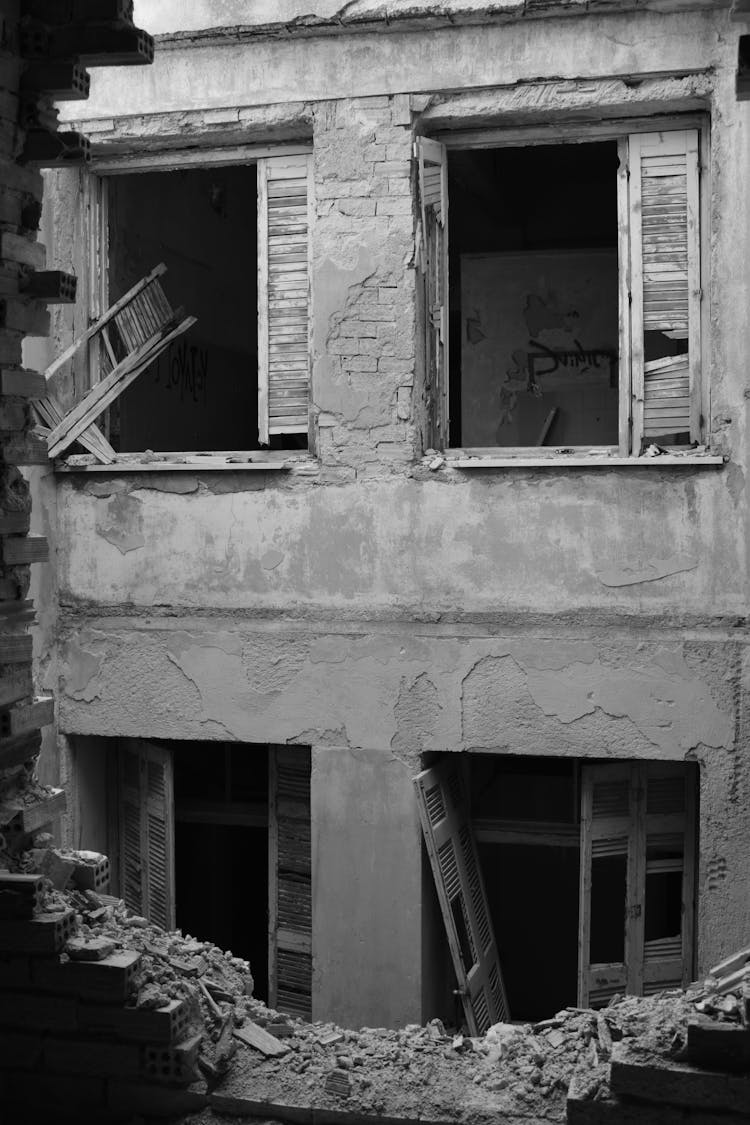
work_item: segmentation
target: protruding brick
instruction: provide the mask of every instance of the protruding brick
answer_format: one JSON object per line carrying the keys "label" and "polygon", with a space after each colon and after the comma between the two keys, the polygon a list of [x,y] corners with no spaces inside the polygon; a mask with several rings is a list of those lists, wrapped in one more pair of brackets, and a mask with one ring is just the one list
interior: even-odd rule
{"label": "protruding brick", "polygon": [[124,1003],[133,991],[135,975],[142,955],[130,949],[96,962],[78,962],[54,960],[35,961],[32,970],[33,986],[60,994],[77,996],[84,1000],[106,1003]]}
{"label": "protruding brick", "polygon": [[65,943],[73,934],[76,928],[75,915],[71,909],[60,913],[40,915],[28,921],[5,921],[0,928],[0,951],[15,953],[54,953],[62,949]]}
{"label": "protruding brick", "polygon": [[0,738],[5,738],[25,733],[30,730],[35,730],[50,724],[54,719],[54,696],[38,696],[30,703],[19,703],[7,711],[0,713]]}
{"label": "protruding brick", "polygon": [[0,549],[3,566],[23,565],[47,561],[49,557],[49,549],[47,539],[42,536],[25,535],[27,536],[0,536]]}

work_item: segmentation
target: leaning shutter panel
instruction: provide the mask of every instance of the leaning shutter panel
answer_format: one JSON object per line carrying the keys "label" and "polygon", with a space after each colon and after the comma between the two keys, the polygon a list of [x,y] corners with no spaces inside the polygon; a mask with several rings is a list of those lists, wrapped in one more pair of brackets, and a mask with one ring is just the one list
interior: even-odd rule
{"label": "leaning shutter panel", "polygon": [[145,832],[142,822],[141,780],[142,758],[135,741],[124,740],[120,745],[118,759],[119,789],[119,892],[127,907],[139,915],[144,911],[144,856]]}
{"label": "leaning shutter panel", "polygon": [[310,389],[310,260],[311,158],[303,156],[260,159],[258,163],[258,230],[259,252],[258,307],[258,354],[259,440],[266,445],[271,434],[308,433]]}
{"label": "leaning shutter panel", "polygon": [[433,427],[432,443],[439,448],[449,445],[448,346],[448,203],[447,151],[444,145],[431,139],[420,137],[414,142],[418,168],[420,213],[419,264],[425,275],[425,295],[426,309],[425,326],[426,384],[432,405]]}
{"label": "leaning shutter panel", "polygon": [[[638,453],[641,443],[669,439],[671,435],[688,434],[691,440],[700,440],[700,383],[701,371],[700,304],[701,296],[698,138],[697,129],[649,134],[635,134],[630,137],[630,163],[633,395],[634,451]],[[664,355],[676,349],[680,354]]]}
{"label": "leaning shutter panel", "polygon": [[146,915],[150,921],[167,929],[173,929],[175,925],[173,795],[173,778],[171,753],[160,746],[149,743],[142,743],[145,762],[145,803],[147,838],[147,890]]}
{"label": "leaning shutter panel", "polygon": [[483,1035],[493,1023],[509,1021],[509,1014],[495,940],[475,843],[471,830],[465,793],[458,763],[449,761],[421,773],[414,779],[422,826],[470,1035]]}
{"label": "leaning shutter panel", "polygon": [[308,1020],[312,1019],[312,941],[311,858],[310,751],[304,748],[271,748],[269,767],[269,959],[270,1005],[280,1011]]}

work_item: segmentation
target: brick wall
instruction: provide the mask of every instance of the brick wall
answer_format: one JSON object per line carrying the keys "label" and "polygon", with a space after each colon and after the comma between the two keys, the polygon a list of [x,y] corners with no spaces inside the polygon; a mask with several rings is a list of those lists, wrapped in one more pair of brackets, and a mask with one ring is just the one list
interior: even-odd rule
{"label": "brick wall", "polygon": [[416,291],[412,170],[412,124],[408,97],[381,96],[318,104],[314,114],[314,153],[316,212],[313,249],[316,338],[314,385],[318,390],[319,452],[324,465],[338,466],[347,480],[403,470],[421,450],[422,406],[414,400]]}
{"label": "brick wall", "polygon": [[54,1113],[56,1120],[129,1120],[136,1111],[170,1116],[196,1106],[183,1088],[194,1078],[198,1041],[187,1037],[184,1004],[178,1001],[156,1011],[128,1006],[141,954],[126,949],[97,960],[75,961],[61,954],[69,938],[81,928],[81,916],[68,906],[51,911],[46,880],[34,872],[30,849],[65,810],[65,793],[39,785],[35,772],[43,727],[53,721],[53,699],[33,694],[31,625],[35,606],[28,598],[31,565],[48,557],[46,540],[29,534],[31,499],[21,466],[47,463],[46,442],[32,433],[31,402],[46,394],[44,375],[23,368],[23,337],[48,333],[48,305],[74,297],[75,279],[45,268],[45,250],[37,239],[42,200],[41,167],[86,160],[89,143],[77,134],[57,134],[52,92],[42,85],[52,76],[51,61],[68,77],[71,95],[81,97],[89,80],[74,50],[79,41],[97,64],[151,61],[154,42],[132,25],[130,0],[50,2],[46,0],[4,0],[0,14],[0,1099],[7,1122],[38,1121],[41,1113]]}

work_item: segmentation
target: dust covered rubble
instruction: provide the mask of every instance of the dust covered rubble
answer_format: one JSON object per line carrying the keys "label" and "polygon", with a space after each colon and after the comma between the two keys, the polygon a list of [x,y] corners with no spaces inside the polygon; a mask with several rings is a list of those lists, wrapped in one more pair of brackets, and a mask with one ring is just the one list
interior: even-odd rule
{"label": "dust covered rubble", "polygon": [[684,1059],[688,1020],[697,1013],[720,1020],[740,1020],[743,1010],[740,999],[714,978],[685,992],[677,989],[647,997],[616,997],[600,1011],[569,1007],[536,1024],[496,1024],[481,1038],[447,1030],[439,1020],[395,1030],[382,1028],[344,1029],[328,1023],[310,1023],[274,1012],[252,996],[253,984],[249,963],[207,942],[156,926],[131,913],[119,899],[89,890],[58,891],[48,884],[41,909],[50,913],[73,908],[78,929],[62,957],[96,957],[128,948],[142,954],[129,1005],[154,1009],[180,998],[188,1003],[190,1034],[203,1036],[195,1078],[213,1092],[240,1103],[244,1095],[255,1104],[315,1106],[383,1116],[478,1123],[503,1114],[507,1120],[565,1121],[568,1086],[576,1075],[579,1094],[599,1100],[608,1096],[609,1061],[613,1042],[625,1039],[652,1055]]}

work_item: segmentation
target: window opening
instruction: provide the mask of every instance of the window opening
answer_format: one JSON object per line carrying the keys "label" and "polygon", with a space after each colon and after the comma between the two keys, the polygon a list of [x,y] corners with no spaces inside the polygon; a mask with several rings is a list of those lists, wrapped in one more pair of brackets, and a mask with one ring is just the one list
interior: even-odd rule
{"label": "window opening", "polygon": [[612,139],[575,143],[463,148],[420,137],[415,146],[419,166],[420,222],[417,259],[424,276],[426,379],[434,445],[481,451],[502,449],[511,454],[589,450],[638,456],[651,444],[685,446],[703,441],[705,392],[701,386],[701,265],[699,129],[665,129],[661,131],[615,135]]}
{"label": "window opening", "polygon": [[[475,754],[451,755],[417,777],[422,822],[464,1008],[472,1012],[472,972],[477,973],[477,961],[463,879],[454,843],[459,830],[474,842],[482,891],[506,1006],[504,1019],[537,1021],[570,1004],[604,1006],[615,992],[646,993],[689,982],[692,977],[696,775],[695,767],[669,763],[611,763],[542,757]],[[465,819],[451,794],[464,775],[471,809]]]}
{"label": "window opening", "polygon": [[448,157],[450,220],[451,424],[450,445],[486,447],[618,445],[618,355],[617,144],[607,143],[450,151]]}

